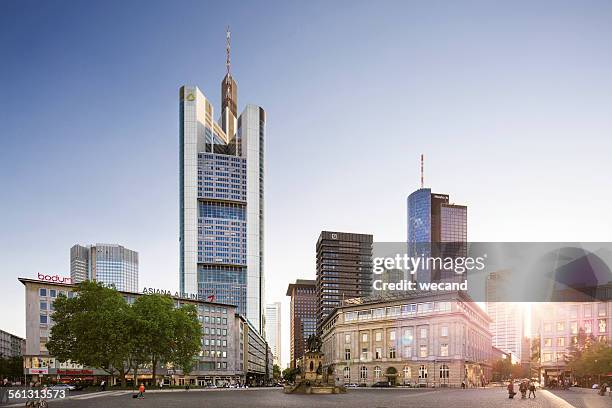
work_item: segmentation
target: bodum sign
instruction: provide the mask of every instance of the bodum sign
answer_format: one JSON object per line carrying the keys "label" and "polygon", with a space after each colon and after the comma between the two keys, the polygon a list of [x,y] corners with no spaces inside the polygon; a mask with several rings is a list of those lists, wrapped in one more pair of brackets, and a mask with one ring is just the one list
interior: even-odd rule
{"label": "bodum sign", "polygon": [[68,284],[72,284],[72,279],[69,277],[65,277],[57,275],[47,275],[39,273],[37,275],[39,281]]}

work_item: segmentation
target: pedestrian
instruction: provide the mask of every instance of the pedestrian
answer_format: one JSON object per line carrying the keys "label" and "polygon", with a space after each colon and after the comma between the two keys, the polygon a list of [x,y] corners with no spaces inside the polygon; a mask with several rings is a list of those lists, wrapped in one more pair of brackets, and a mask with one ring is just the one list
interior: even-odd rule
{"label": "pedestrian", "polygon": [[159,383],[159,387],[160,391],[162,390],[163,386],[163,380],[160,380]]}
{"label": "pedestrian", "polygon": [[536,398],[535,393],[536,388],[534,383],[532,382],[530,382],[529,385],[529,391],[528,398],[531,398],[532,393],[533,395],[534,400]]}
{"label": "pedestrian", "polygon": [[514,385],[513,380],[510,380],[510,381],[507,387],[509,398],[509,399],[513,399],[516,392],[514,392]]}
{"label": "pedestrian", "polygon": [[145,387],[143,383],[141,383],[139,387],[138,398],[140,399],[144,399]]}
{"label": "pedestrian", "polygon": [[521,394],[521,399],[525,399],[526,397],[527,387],[525,383],[525,381],[521,381],[519,385],[519,390]]}

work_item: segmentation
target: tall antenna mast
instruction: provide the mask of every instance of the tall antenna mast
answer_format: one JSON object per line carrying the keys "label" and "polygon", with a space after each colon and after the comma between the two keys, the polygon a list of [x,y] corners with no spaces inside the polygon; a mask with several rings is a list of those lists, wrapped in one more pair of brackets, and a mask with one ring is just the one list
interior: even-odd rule
{"label": "tall antenna mast", "polygon": [[231,38],[231,34],[229,25],[227,26],[226,27],[226,66],[227,74],[229,77],[230,73],[230,52]]}
{"label": "tall antenna mast", "polygon": [[421,154],[421,189],[424,188],[424,154]]}

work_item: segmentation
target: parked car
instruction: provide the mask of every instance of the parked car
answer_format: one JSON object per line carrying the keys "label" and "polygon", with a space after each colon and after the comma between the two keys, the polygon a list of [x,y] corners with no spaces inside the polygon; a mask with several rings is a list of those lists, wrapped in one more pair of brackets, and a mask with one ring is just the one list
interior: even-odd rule
{"label": "parked car", "polygon": [[76,389],[77,388],[73,385],[60,383],[58,384],[51,385],[50,387],[47,387],[52,390],[60,390],[71,391]]}
{"label": "parked car", "polygon": [[379,381],[381,382],[374,383],[372,386],[372,387],[381,388],[386,388],[391,387],[390,383],[387,381]]}
{"label": "parked car", "polygon": [[360,386],[356,383],[350,383],[345,386],[347,388],[357,388]]}

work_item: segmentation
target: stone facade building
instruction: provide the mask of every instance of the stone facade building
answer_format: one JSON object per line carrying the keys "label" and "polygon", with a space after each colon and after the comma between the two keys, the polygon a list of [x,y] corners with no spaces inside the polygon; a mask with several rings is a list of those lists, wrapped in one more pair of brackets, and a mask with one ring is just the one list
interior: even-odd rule
{"label": "stone facade building", "polygon": [[386,380],[393,384],[429,387],[447,386],[456,387],[464,383],[468,386],[477,386],[490,379],[491,371],[489,362],[492,345],[491,334],[489,330],[490,319],[482,309],[467,296],[459,293],[451,293],[440,295],[423,295],[400,299],[356,299],[345,302],[322,322],[322,337],[325,366],[334,365],[336,381],[342,384],[355,383],[369,385]]}

